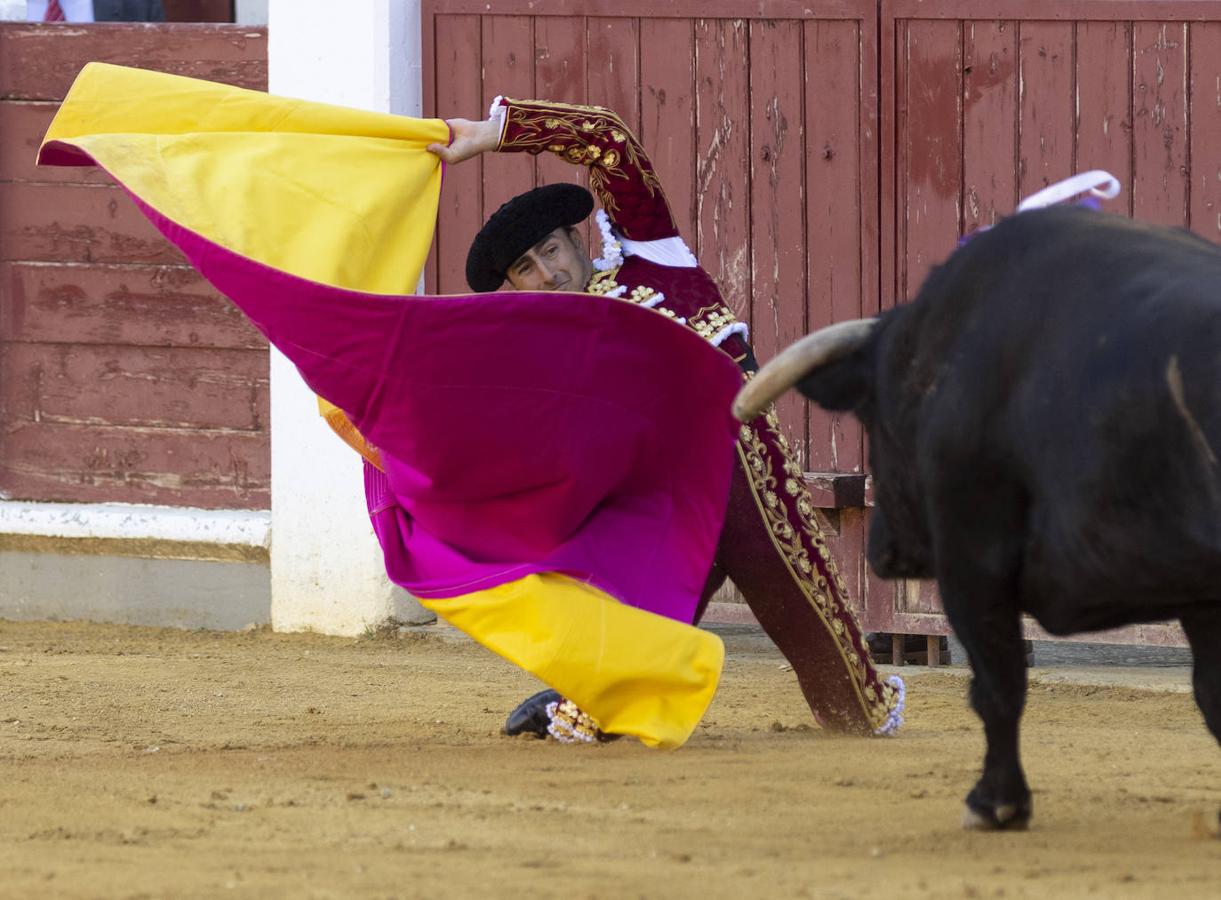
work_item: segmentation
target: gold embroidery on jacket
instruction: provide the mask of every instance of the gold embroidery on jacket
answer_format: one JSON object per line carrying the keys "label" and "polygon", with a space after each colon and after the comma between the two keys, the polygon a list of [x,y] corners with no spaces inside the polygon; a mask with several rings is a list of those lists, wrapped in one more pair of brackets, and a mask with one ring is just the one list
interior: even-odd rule
{"label": "gold embroidery on jacket", "polygon": [[[723,325],[734,322],[733,314],[720,305],[701,309],[699,315],[706,316],[707,322],[697,324],[694,319],[685,319],[672,309],[661,305],[664,295],[652,286],[640,285],[630,289],[618,282],[617,277],[621,266],[592,274],[586,289],[588,293],[620,299],[642,306],[692,328],[705,339],[712,339]],[[724,315],[717,315],[716,310],[722,311]],[[714,328],[708,322],[716,323]]]}
{"label": "gold embroidery on jacket", "polygon": [[621,267],[616,267],[611,269],[594,273],[587,286],[586,292],[599,295],[606,295],[616,291],[620,286],[615,279]]}
{"label": "gold embroidery on jacket", "polygon": [[[661,194],[661,185],[640,145],[627,127],[615,113],[599,107],[554,103],[534,107],[521,101],[508,100],[507,120],[521,131],[511,139],[506,135],[500,149],[517,149],[535,152],[546,150],[572,163],[589,167],[591,186],[610,216],[618,212],[618,204],[606,187],[609,177],[628,178],[621,163],[636,170],[650,196]],[[605,148],[593,142],[599,140],[620,145],[621,149]],[[556,108],[569,111],[561,116],[556,114]]]}
{"label": "gold embroidery on jacket", "polygon": [[701,309],[688,320],[691,327],[705,339],[712,339],[726,327],[738,321],[732,311],[722,304],[718,303]]}

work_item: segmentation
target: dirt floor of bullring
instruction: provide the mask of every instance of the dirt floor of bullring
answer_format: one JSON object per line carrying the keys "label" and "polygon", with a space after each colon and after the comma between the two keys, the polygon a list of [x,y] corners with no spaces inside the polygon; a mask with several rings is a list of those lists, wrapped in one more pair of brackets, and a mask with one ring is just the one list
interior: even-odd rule
{"label": "dirt floor of bullring", "polygon": [[578,748],[498,734],[506,711],[537,687],[529,678],[447,628],[354,640],[305,635],[195,632],[77,623],[0,623],[0,895],[7,897],[699,897],[921,898],[926,897],[1221,897],[1221,841],[1207,834],[1221,802],[1221,750],[1207,732],[1180,668],[1156,684],[1084,683],[1036,669],[1023,731],[1025,764],[1035,792],[1035,820],[1029,833],[983,834],[959,830],[961,801],[980,765],[983,734],[964,700],[965,671],[909,668],[909,723],[897,739],[848,739],[813,728],[791,673],[762,637],[740,628],[726,634],[729,658],[719,695],[692,741],[676,753],[651,751],[630,740]]}

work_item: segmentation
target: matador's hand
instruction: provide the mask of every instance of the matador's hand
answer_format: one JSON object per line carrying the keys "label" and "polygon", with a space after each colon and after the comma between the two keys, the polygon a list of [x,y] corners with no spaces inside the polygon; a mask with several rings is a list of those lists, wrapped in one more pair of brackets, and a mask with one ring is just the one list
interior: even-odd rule
{"label": "matador's hand", "polygon": [[485,152],[495,150],[500,142],[501,121],[498,117],[480,121],[473,121],[459,118],[446,120],[452,132],[452,140],[448,146],[435,143],[428,145],[427,150],[433,153],[449,164],[455,164]]}

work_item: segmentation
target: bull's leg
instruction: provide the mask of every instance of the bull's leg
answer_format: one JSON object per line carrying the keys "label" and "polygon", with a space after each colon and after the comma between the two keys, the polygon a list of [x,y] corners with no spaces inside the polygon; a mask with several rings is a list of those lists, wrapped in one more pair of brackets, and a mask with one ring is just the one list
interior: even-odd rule
{"label": "bull's leg", "polygon": [[[1221,609],[1211,612],[1194,614],[1181,620],[1193,652],[1193,685],[1196,701],[1212,734],[1221,742],[1221,656],[1217,653],[1221,645]],[[1221,834],[1221,811],[1218,815],[1218,827]]]}
{"label": "bull's leg", "polygon": [[981,499],[955,485],[943,486],[943,518],[935,535],[939,586],[946,615],[967,652],[973,672],[970,694],[971,705],[983,721],[987,746],[982,776],[967,797],[963,827],[982,829],[1024,829],[1031,815],[1031,797],[1019,759],[1019,724],[1026,696],[1026,670],[1018,595],[1021,543],[1013,537],[1023,533],[1023,505],[998,489],[993,496]]}
{"label": "bull's leg", "polygon": [[[1026,667],[1018,614],[1013,610],[981,609],[978,603],[974,608],[949,616],[956,633],[967,650],[973,673],[969,694],[972,706],[983,722],[987,748],[981,777],[967,797],[962,826],[972,829],[1025,828],[1031,814],[1031,797],[1020,762],[1019,727],[1026,694]],[[947,611],[960,604],[946,597],[943,587],[943,598]],[[975,598],[988,597],[987,593],[980,593]]]}

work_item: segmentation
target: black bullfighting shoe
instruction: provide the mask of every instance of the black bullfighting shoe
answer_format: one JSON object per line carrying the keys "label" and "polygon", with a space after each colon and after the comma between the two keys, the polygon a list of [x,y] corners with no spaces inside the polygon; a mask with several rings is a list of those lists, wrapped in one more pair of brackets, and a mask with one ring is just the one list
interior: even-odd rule
{"label": "black bullfighting shoe", "polygon": [[562,697],[557,691],[548,689],[531,696],[514,709],[507,718],[503,733],[512,736],[529,733],[543,739],[550,737],[561,743],[591,743],[612,741],[622,736],[601,731],[596,721],[572,702]]}
{"label": "black bullfighting shoe", "polygon": [[503,731],[504,735],[513,736],[527,733],[531,733],[541,738],[546,738],[551,720],[547,707],[562,700],[561,696],[556,690],[547,689],[530,697],[517,706],[508,716]]}

